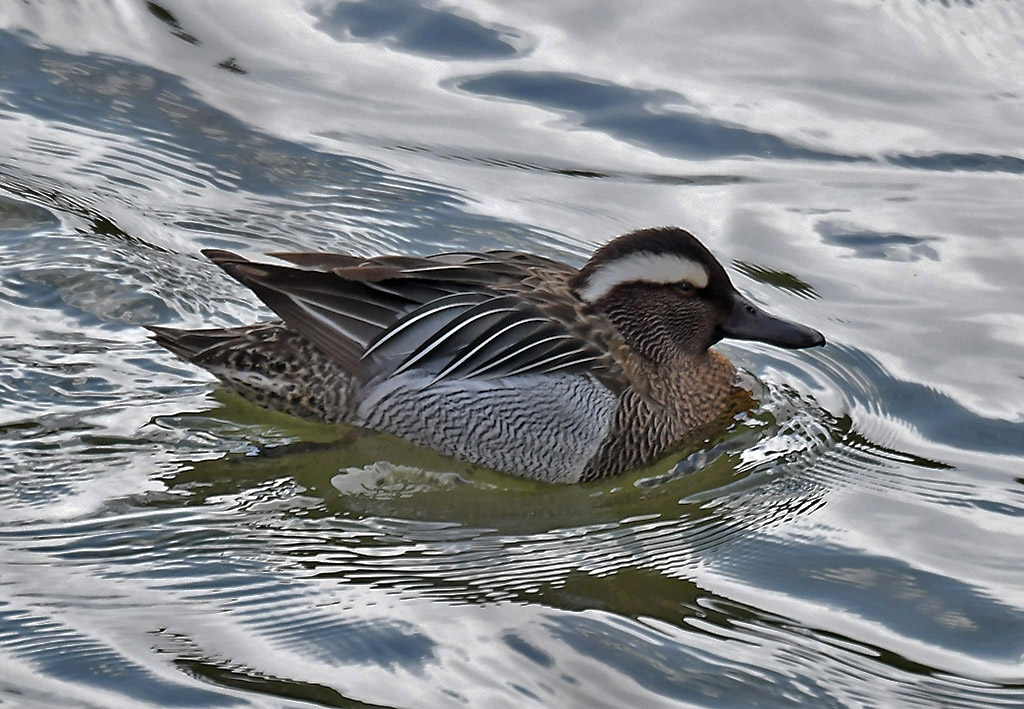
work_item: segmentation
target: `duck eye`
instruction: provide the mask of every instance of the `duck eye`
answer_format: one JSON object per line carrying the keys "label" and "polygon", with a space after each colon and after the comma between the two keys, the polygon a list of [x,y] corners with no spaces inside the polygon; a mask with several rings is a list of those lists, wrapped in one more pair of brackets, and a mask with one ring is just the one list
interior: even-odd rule
{"label": "duck eye", "polygon": [[678,284],[678,288],[685,294],[689,295],[694,293],[696,289],[694,285],[686,281],[680,281]]}

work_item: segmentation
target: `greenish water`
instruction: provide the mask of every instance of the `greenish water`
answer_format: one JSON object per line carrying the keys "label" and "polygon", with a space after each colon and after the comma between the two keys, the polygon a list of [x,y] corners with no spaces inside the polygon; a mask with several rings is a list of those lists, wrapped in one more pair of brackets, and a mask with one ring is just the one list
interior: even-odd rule
{"label": "greenish water", "polygon": [[[257,706],[548,707],[1019,706],[1024,704],[1024,244],[1024,152],[1024,16],[1017,4],[992,2],[648,3],[641,8],[599,1],[539,4],[387,2],[171,2],[49,0],[0,6],[0,706]],[[364,254],[514,247],[580,264],[597,245],[633,227],[672,223],[697,232],[754,301],[826,333],[827,348],[797,353],[738,343],[721,347],[748,375],[761,405],[713,443],[619,478],[573,487],[543,486],[476,469],[368,432],[309,424],[255,408],[219,391],[211,377],[157,348],[139,325],[234,325],[268,316],[256,300],[198,254],[201,248],[227,248],[251,255],[280,250],[338,250]]]}

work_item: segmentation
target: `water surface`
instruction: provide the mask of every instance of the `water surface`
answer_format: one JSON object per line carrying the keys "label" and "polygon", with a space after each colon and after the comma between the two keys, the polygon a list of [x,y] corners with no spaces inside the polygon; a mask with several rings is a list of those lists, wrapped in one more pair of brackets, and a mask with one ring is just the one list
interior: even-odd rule
{"label": "water surface", "polygon": [[[1013,2],[652,3],[333,2],[36,1],[0,8],[0,705],[20,706],[708,706],[1019,706],[1024,703],[1024,280],[1024,152],[1024,12]],[[221,392],[210,376],[157,348],[139,325],[236,325],[267,317],[264,307],[198,253],[222,247],[253,256],[273,250],[342,250],[360,254],[518,248],[580,264],[596,246],[633,227],[676,223],[700,235],[750,297],[772,311],[823,330],[831,343],[822,350],[787,353],[758,345],[724,344],[761,403],[722,436],[646,470],[593,484],[555,488],[480,471],[380,435],[310,424],[260,410]]]}

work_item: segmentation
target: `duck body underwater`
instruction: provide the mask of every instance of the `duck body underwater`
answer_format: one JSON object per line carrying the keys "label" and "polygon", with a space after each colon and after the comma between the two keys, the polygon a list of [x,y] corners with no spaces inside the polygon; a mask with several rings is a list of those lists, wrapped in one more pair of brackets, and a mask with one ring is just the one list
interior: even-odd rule
{"label": "duck body underwater", "polygon": [[262,406],[304,418],[359,426],[394,435],[459,459],[520,476],[558,483],[576,483],[620,473],[652,462],[723,417],[735,392],[736,367],[711,347],[723,338],[754,340],[793,349],[824,345],[824,337],[816,330],[769,315],[740,295],[715,257],[692,234],[675,226],[630,231],[598,249],[581,270],[537,255],[509,251],[364,258],[332,253],[276,253],[283,265],[253,262],[227,251],[209,250],[203,253],[255,294],[282,319],[243,327],[194,330],[150,327],[160,345],[215,374],[229,389]]}

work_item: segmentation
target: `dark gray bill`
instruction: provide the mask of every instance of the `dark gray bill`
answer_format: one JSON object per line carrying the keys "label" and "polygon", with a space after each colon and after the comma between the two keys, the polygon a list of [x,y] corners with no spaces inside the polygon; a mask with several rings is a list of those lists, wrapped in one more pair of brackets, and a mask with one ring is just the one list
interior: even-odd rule
{"label": "dark gray bill", "polygon": [[825,345],[825,338],[820,332],[800,324],[772,316],[751,303],[739,293],[735,293],[728,320],[719,327],[722,336],[728,338],[759,341],[785,348],[796,349]]}

